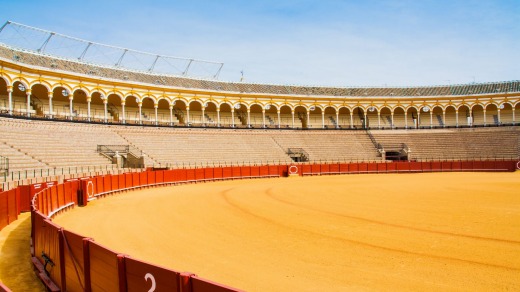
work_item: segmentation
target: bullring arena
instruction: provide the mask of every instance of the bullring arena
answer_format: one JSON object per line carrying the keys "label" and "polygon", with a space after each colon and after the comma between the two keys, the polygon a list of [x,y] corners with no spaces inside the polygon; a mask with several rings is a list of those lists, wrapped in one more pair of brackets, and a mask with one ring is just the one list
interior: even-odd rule
{"label": "bullring arena", "polygon": [[[0,288],[6,291],[246,291],[387,290],[518,290],[520,281],[520,256],[519,139],[516,113],[520,106],[520,81],[418,87],[344,88],[314,87],[226,82],[132,70],[123,66],[96,65],[81,58],[70,58],[0,43],[0,239],[1,243]],[[25,26],[8,22],[3,28],[13,26],[22,31]]]}

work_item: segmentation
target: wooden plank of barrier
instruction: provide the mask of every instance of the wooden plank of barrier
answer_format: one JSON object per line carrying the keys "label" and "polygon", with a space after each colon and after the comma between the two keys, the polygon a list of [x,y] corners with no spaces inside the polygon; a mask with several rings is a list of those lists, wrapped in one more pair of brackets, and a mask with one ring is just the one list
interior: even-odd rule
{"label": "wooden plank of barrier", "polygon": [[80,272],[84,270],[83,251],[83,240],[86,238],[71,231],[64,230],[61,234],[63,245],[63,264],[65,271],[65,284],[62,288],[62,291],[84,291],[84,285],[85,281],[84,274]]}
{"label": "wooden plank of barrier", "polygon": [[164,172],[166,171],[161,170],[160,171],[156,171],[155,174],[155,183],[158,184],[163,183],[164,181]]}
{"label": "wooden plank of barrier", "polygon": [[408,162],[396,162],[397,171],[400,172],[409,172],[410,170],[410,166]]}
{"label": "wooden plank of barrier", "polygon": [[422,166],[420,162],[409,162],[410,170],[410,171],[415,172],[421,172],[422,170]]}
{"label": "wooden plank of barrier", "polygon": [[319,164],[312,164],[311,167],[311,173],[314,175],[320,174],[321,170],[321,165]]}
{"label": "wooden plank of barrier", "polygon": [[250,176],[253,177],[260,177],[260,166],[251,166],[250,169]]}
{"label": "wooden plank of barrier", "polygon": [[110,174],[103,176],[103,192],[108,192],[112,191],[112,187],[111,185],[112,179]]}
{"label": "wooden plank of barrier", "polygon": [[452,161],[451,166],[451,170],[454,171],[460,171],[462,168],[462,163],[459,161]]}
{"label": "wooden plank of barrier", "polygon": [[201,181],[205,179],[205,169],[203,168],[199,168],[195,169],[195,176],[194,180]]}
{"label": "wooden plank of barrier", "polygon": [[111,175],[111,189],[114,190],[118,190],[119,188],[119,177],[122,175]]}
{"label": "wooden plank of barrier", "polygon": [[471,161],[462,161],[461,164],[461,170],[464,171],[472,171],[473,169],[473,162]]}
{"label": "wooden plank of barrier", "polygon": [[390,163],[381,162],[379,163],[377,163],[377,172],[380,173],[386,173],[387,171],[387,165]]}
{"label": "wooden plank of barrier", "polygon": [[167,170],[165,171],[164,172],[164,176],[163,174],[164,178],[163,181],[166,183],[170,183],[174,182],[174,171],[172,170]]}
{"label": "wooden plank of barrier", "polygon": [[177,171],[176,169],[177,176],[176,181],[179,182],[187,181],[187,173],[186,169],[178,169]]}
{"label": "wooden plank of barrier", "polygon": [[431,166],[432,166],[431,162],[421,162],[421,170],[424,172],[430,172],[432,170]]}
{"label": "wooden plank of barrier", "polygon": [[196,169],[185,169],[186,177],[185,181],[195,181],[196,179]]}
{"label": "wooden plank of barrier", "polygon": [[[278,166],[279,176],[286,177],[288,176],[288,170],[289,166],[287,165],[280,165]],[[301,176],[301,171],[300,174]]]}
{"label": "wooden plank of barrier", "polygon": [[30,185],[20,185],[22,186],[18,186],[20,193],[19,199],[20,209],[21,212],[27,212],[31,210],[31,197],[32,199],[30,192]]}
{"label": "wooden plank of barrier", "polygon": [[241,177],[241,167],[237,167],[239,166],[235,167],[232,167],[232,177],[236,178]]}
{"label": "wooden plank of barrier", "polygon": [[147,174],[147,183],[148,185],[152,185],[156,183],[156,172],[154,171],[148,171]]}
{"label": "wooden plank of barrier", "polygon": [[370,173],[377,173],[378,169],[377,168],[377,163],[367,163],[367,172]]}
{"label": "wooden plank of barrier", "polygon": [[215,167],[213,170],[213,179],[220,179],[224,177],[224,168],[220,167]]}
{"label": "wooden plank of barrier", "polygon": [[349,164],[344,163],[339,165],[340,169],[340,173],[349,173],[350,171],[350,169]]}
{"label": "wooden plank of barrier", "polygon": [[321,164],[320,167],[320,174],[329,174],[330,172],[330,168],[329,164]]}
{"label": "wooden plank of barrier", "polygon": [[304,175],[308,175],[312,174],[312,166],[308,164],[303,164],[305,165],[301,165],[301,173]]}
{"label": "wooden plank of barrier", "polygon": [[60,245],[60,236],[62,228],[46,218],[43,222],[43,227],[45,228],[40,229],[40,232],[44,233],[42,238],[43,244],[39,246],[41,247],[41,251],[35,249],[35,254],[39,259],[41,263],[45,264],[45,258],[43,258],[43,254],[54,263],[55,266],[47,265],[47,270],[51,279],[55,283],[62,283],[62,271],[61,269],[62,261],[60,257],[63,253],[62,250],[63,246]]}
{"label": "wooden plank of barrier", "polygon": [[238,176],[245,177],[250,177],[251,175],[251,167],[249,166],[242,166],[240,169],[240,170],[241,175]]}
{"label": "wooden plank of barrier", "polygon": [[368,163],[364,162],[360,162],[359,164],[358,162],[358,172],[361,173],[368,173]]}
{"label": "wooden plank of barrier", "polygon": [[12,189],[7,192],[8,212],[8,224],[10,224],[16,220],[18,219],[18,204],[16,198],[16,189]]}
{"label": "wooden plank of barrier", "polygon": [[233,176],[232,167],[223,167],[223,178],[231,178]]}
{"label": "wooden plank of barrier", "polygon": [[0,195],[0,230],[7,226],[9,224],[8,213],[9,215],[8,208],[8,192],[1,192]]}
{"label": "wooden plank of barrier", "polygon": [[65,193],[64,184],[59,184],[55,187],[57,187],[57,196],[58,204],[57,208],[61,207],[65,205]]}
{"label": "wooden plank of barrier", "polygon": [[103,186],[104,180],[102,176],[97,176],[92,178],[94,181],[95,179],[96,194],[99,194],[104,192],[104,184]]}
{"label": "wooden plank of barrier", "polygon": [[116,176],[118,180],[118,189],[122,189],[126,188],[126,174],[122,173],[124,174],[118,174],[120,175]]}
{"label": "wooden plank of barrier", "polygon": [[430,168],[431,166],[430,170],[433,171],[442,171],[442,163],[439,161],[433,161],[431,162],[430,163]]}
{"label": "wooden plank of barrier", "polygon": [[332,174],[338,174],[340,171],[340,165],[336,163],[334,163],[329,165],[329,172]]}
{"label": "wooden plank of barrier", "polygon": [[269,175],[271,176],[275,175],[278,176],[280,175],[279,168],[279,167],[275,165],[271,165],[269,166],[268,167],[269,171]]}
{"label": "wooden plank of barrier", "polygon": [[[132,187],[137,187],[141,185],[140,182],[140,173],[132,173],[131,179]],[[127,179],[126,177],[125,179]]]}
{"label": "wooden plank of barrier", "polygon": [[127,286],[128,292],[153,291],[180,291],[180,285],[179,272],[143,262],[132,258],[126,257],[125,260],[125,266]]}
{"label": "wooden plank of barrier", "polygon": [[148,184],[148,172],[146,171],[139,173],[139,184],[140,186],[144,186]]}
{"label": "wooden plank of barrier", "polygon": [[495,162],[496,161],[489,160],[487,161],[483,161],[483,169],[487,171],[491,170],[495,170],[496,169]]}
{"label": "wooden plank of barrier", "polygon": [[204,169],[204,179],[209,180],[213,180],[214,178],[214,168],[210,167],[208,167]]}
{"label": "wooden plank of barrier", "polygon": [[[131,173],[125,173],[120,175],[125,178],[121,179],[120,178],[119,186],[120,184],[120,188],[129,188],[133,187],[133,174]],[[124,184],[123,185],[121,180],[124,180]]]}
{"label": "wooden plank of barrier", "polygon": [[359,163],[351,163],[348,165],[349,169],[348,172],[351,173],[359,173]]}
{"label": "wooden plank of barrier", "polygon": [[57,185],[55,185],[50,188],[50,205],[48,211],[46,215],[49,215],[49,213],[59,208],[58,201],[58,189]]}
{"label": "wooden plank of barrier", "polygon": [[260,166],[259,169],[259,176],[266,177],[264,176],[268,176],[270,175],[269,171],[269,167],[267,166]]}
{"label": "wooden plank of barrier", "polygon": [[72,203],[72,190],[71,192],[72,187],[72,183],[70,182],[64,182],[63,184],[64,202],[65,205],[71,203]]}
{"label": "wooden plank of barrier", "polygon": [[201,278],[197,276],[193,275],[191,278],[191,286],[192,292],[232,292],[241,291],[215,282]]}
{"label": "wooden plank of barrier", "polygon": [[90,286],[92,291],[119,291],[119,275],[117,253],[93,241],[88,241],[90,273]]}

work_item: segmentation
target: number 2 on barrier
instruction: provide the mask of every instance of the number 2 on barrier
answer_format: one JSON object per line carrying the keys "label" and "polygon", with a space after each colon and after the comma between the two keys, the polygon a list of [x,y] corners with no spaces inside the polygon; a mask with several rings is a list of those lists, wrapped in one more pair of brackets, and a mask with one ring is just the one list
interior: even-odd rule
{"label": "number 2 on barrier", "polygon": [[151,288],[147,291],[149,292],[151,292],[155,291],[156,287],[156,282],[154,277],[151,273],[147,273],[144,278],[147,283],[149,279],[150,280],[152,285],[151,284]]}

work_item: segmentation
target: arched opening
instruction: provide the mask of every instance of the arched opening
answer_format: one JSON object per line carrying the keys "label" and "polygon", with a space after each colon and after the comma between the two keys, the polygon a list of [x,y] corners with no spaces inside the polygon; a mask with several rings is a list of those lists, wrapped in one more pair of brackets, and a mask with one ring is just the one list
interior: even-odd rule
{"label": "arched opening", "polygon": [[434,128],[444,127],[445,123],[443,117],[443,112],[442,107],[438,106],[434,106],[432,110],[431,123]]}
{"label": "arched opening", "polygon": [[122,122],[122,106],[121,97],[116,94],[109,94],[107,97],[107,105],[108,121],[111,122]]}
{"label": "arched opening", "polygon": [[457,123],[456,110],[456,108],[455,107],[450,105],[451,106],[446,107],[445,112],[444,119],[444,123],[445,127],[455,127],[461,123]]}
{"label": "arched opening", "polygon": [[484,115],[483,106],[479,104],[475,105],[471,108],[471,115],[472,125],[479,126],[485,125],[484,124]]}
{"label": "arched opening", "polygon": [[197,100],[193,100],[188,104],[189,110],[188,112],[187,110],[187,118],[189,117],[188,121],[188,125],[195,126],[201,126],[203,118],[202,117],[202,106],[201,102]]}
{"label": "arched opening", "polygon": [[307,128],[308,124],[307,111],[307,109],[303,106],[300,105],[295,107],[295,122],[294,127],[297,128]]}
{"label": "arched opening", "polygon": [[213,127],[217,127],[218,125],[217,106],[214,101],[208,101],[207,103],[206,101],[205,115],[206,119],[205,120],[206,126]]}
{"label": "arched opening", "polygon": [[363,108],[357,107],[353,109],[353,114],[352,118],[353,122],[352,127],[356,129],[361,129],[365,128],[365,112]]}
{"label": "arched opening", "polygon": [[520,111],[520,102],[517,102],[514,107],[513,110],[512,117],[513,115],[513,124],[515,125],[517,124],[517,120],[518,120],[516,117],[517,115]]}
{"label": "arched opening", "polygon": [[339,128],[352,128],[351,113],[350,109],[346,107],[341,107],[338,111],[338,124]]}
{"label": "arched opening", "polygon": [[[27,115],[27,89],[28,89],[26,85],[19,81],[15,81],[13,85],[12,99],[13,107],[13,113],[16,115]],[[29,107],[30,112],[36,112],[31,108],[33,107]]]}
{"label": "arched opening", "polygon": [[504,103],[499,106],[500,112],[500,120],[502,125],[512,125],[513,123],[513,108],[511,104],[509,103]]}
{"label": "arched opening", "polygon": [[322,109],[319,107],[314,105],[309,108],[309,120],[307,124],[307,128],[323,128],[322,115]]}
{"label": "arched opening", "polygon": [[330,129],[337,128],[338,124],[336,113],[336,109],[334,107],[328,106],[330,107],[326,107],[324,111],[324,127]]}
{"label": "arched opening", "polygon": [[184,126],[187,125],[187,110],[186,103],[184,100],[178,99],[173,101],[173,112],[174,116],[178,121],[179,124]]}
{"label": "arched opening", "polygon": [[[376,116],[376,119],[372,121],[368,118],[368,113],[367,115],[367,119],[368,127],[370,127],[374,128],[379,127],[385,129],[389,129],[393,128],[394,122],[392,118],[391,110],[387,107],[382,107],[384,108],[381,108],[379,112],[380,112],[379,121]],[[370,112],[370,109],[367,111]]]}
{"label": "arched opening", "polygon": [[369,106],[366,110],[366,126],[370,128],[379,128],[380,124],[383,121],[380,121],[380,111],[374,106]]}
{"label": "arched opening", "polygon": [[87,94],[84,90],[81,89],[77,89],[72,93],[73,97],[73,102],[75,117],[80,120],[87,120],[88,118]]}
{"label": "arched opening", "polygon": [[[52,96],[53,109],[56,113],[56,117],[62,119],[72,119],[74,116],[74,111],[73,96],[71,92],[65,87],[60,86],[55,88],[54,88]],[[35,97],[34,102],[39,104],[43,104],[40,98]]]}
{"label": "arched opening", "polygon": [[280,127],[283,128],[289,128],[293,127],[292,110],[290,106],[288,105],[282,105],[280,108]]}
{"label": "arched opening", "polygon": [[486,109],[485,114],[485,124],[488,125],[495,125],[495,126],[500,124],[500,121],[498,113],[498,108],[496,104],[488,104],[485,109]]}
{"label": "arched opening", "polygon": [[471,127],[473,124],[473,118],[471,114],[471,110],[468,105],[463,105],[459,107],[458,112],[458,125],[462,127]]}
{"label": "arched opening", "polygon": [[125,122],[128,123],[135,124],[139,123],[139,115],[138,100],[139,100],[136,96],[130,95],[125,98]]}
{"label": "arched opening", "polygon": [[417,129],[419,126],[419,116],[417,108],[413,107],[411,107],[407,109],[407,121],[406,119],[407,128],[412,128]]}
{"label": "arched opening", "polygon": [[234,112],[235,126],[246,127],[247,127],[247,121],[248,123],[247,114],[247,106],[244,104],[238,103],[234,105],[235,112],[234,110]]}
{"label": "arched opening", "polygon": [[222,103],[220,106],[220,126],[223,127],[231,127],[234,125],[233,120],[234,114],[232,114],[232,107],[230,104],[226,103]]}
{"label": "arched opening", "polygon": [[274,105],[268,104],[264,106],[265,111],[266,127],[269,128],[277,128],[278,126],[278,120],[277,107]]}
{"label": "arched opening", "polygon": [[141,118],[142,124],[155,124],[156,121],[155,116],[155,103],[153,98],[148,96],[145,96],[142,101],[141,114]]}
{"label": "arched opening", "polygon": [[101,122],[104,121],[105,116],[105,112],[104,99],[103,101],[104,96],[102,93],[98,92],[94,92],[91,96],[90,109],[90,117],[91,121],[97,121]]}
{"label": "arched opening", "polygon": [[48,88],[41,84],[34,84],[31,89],[31,104],[33,108],[35,111],[35,115],[42,117],[50,117],[49,112],[49,107]]}
{"label": "arched opening", "polygon": [[0,77],[0,113],[8,113],[9,111],[9,99],[7,89],[7,82],[4,78]]}
{"label": "arched opening", "polygon": [[431,114],[432,109],[431,108],[430,106],[426,105],[424,106],[422,106],[418,112],[419,113],[420,113],[419,123],[419,127],[422,128],[428,128],[432,127],[433,117]]}
{"label": "arched opening", "polygon": [[259,128],[263,127],[264,123],[264,116],[262,112],[262,106],[258,104],[252,104],[250,108],[250,123],[251,127],[258,128]]}
{"label": "arched opening", "polygon": [[158,124],[165,125],[171,125],[172,122],[173,124],[173,119],[171,119],[170,111],[169,106],[170,108],[170,104],[168,100],[164,98],[160,98],[158,102],[157,117],[158,115]]}
{"label": "arched opening", "polygon": [[405,128],[405,110],[401,107],[396,107],[394,110],[393,118],[394,122],[394,127],[397,128]]}

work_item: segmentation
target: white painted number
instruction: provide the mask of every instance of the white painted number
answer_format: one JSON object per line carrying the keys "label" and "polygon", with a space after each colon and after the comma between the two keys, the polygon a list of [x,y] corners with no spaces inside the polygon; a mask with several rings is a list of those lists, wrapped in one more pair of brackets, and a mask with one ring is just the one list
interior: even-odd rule
{"label": "white painted number", "polygon": [[93,197],[94,195],[94,185],[92,181],[88,181],[87,186],[87,194],[89,198]]}
{"label": "white painted number", "polygon": [[520,161],[519,161],[516,166],[517,166],[517,169],[520,170]]}
{"label": "white painted number", "polygon": [[145,282],[146,281],[150,280],[152,285],[150,289],[149,288],[148,292],[152,292],[155,291],[156,287],[156,284],[154,276],[150,273],[147,273],[144,278],[145,278]]}

